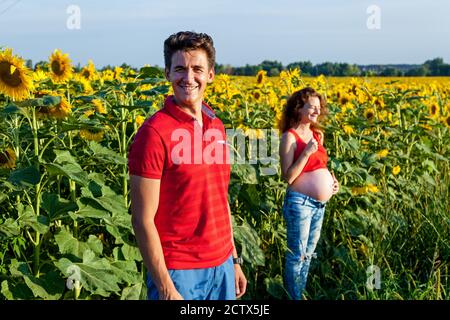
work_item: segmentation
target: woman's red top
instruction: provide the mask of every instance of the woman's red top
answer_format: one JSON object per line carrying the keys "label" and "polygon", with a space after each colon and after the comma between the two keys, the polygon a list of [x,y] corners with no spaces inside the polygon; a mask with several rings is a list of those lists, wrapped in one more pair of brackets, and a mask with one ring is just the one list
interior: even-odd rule
{"label": "woman's red top", "polygon": [[[320,139],[317,133],[312,130],[313,135],[314,139],[316,139],[318,143],[318,150],[311,155],[310,156],[305,166],[302,171],[302,173],[305,172],[313,171],[320,168],[327,168],[328,157],[327,152],[323,145],[320,143]],[[305,148],[307,144],[302,140],[295,130],[291,128],[291,129],[287,130],[295,136],[296,140],[297,147],[294,153],[294,158],[293,162],[295,162],[298,158]]]}

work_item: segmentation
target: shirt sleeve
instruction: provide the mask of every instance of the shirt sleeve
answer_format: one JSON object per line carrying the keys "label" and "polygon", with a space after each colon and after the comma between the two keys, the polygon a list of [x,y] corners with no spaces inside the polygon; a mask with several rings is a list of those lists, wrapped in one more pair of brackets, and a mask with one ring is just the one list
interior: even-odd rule
{"label": "shirt sleeve", "polygon": [[164,144],[160,135],[152,126],[144,124],[138,131],[133,142],[130,147],[128,157],[129,174],[145,177],[145,178],[160,179],[163,171],[166,155]]}

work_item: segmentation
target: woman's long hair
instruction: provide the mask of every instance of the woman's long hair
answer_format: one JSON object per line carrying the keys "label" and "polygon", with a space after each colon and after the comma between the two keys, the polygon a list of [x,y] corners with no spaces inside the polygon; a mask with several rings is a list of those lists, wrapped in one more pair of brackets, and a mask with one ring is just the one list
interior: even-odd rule
{"label": "woman's long hair", "polygon": [[320,102],[320,114],[317,122],[311,124],[311,129],[314,131],[323,131],[320,123],[323,119],[328,113],[325,99],[317,92],[313,88],[309,87],[304,88],[295,92],[289,97],[285,106],[283,110],[280,128],[283,133],[295,126],[300,122],[301,118],[300,110],[308,101],[310,97],[317,97]]}

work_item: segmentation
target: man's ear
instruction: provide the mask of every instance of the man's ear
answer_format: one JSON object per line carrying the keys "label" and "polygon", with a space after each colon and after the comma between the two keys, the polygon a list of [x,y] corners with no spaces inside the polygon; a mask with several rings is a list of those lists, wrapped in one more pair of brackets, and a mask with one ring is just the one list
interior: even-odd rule
{"label": "man's ear", "polygon": [[210,69],[208,73],[208,81],[206,82],[211,83],[212,83],[214,79],[215,75],[215,72],[214,67]]}
{"label": "man's ear", "polygon": [[170,81],[169,73],[170,73],[168,69],[166,68],[165,67],[164,72],[165,76],[168,81]]}

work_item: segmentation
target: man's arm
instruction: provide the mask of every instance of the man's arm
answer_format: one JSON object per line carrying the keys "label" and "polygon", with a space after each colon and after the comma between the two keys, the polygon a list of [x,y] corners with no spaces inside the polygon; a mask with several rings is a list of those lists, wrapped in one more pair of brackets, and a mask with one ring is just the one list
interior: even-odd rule
{"label": "man's arm", "polygon": [[132,223],[135,233],[138,245],[145,264],[159,293],[159,299],[164,300],[175,300],[183,298],[176,289],[171,279],[166,266],[162,249],[160,238],[154,222],[155,217],[159,203],[160,187],[160,180],[144,178],[139,176],[131,175],[130,180],[131,209],[132,213]]}

